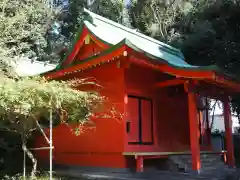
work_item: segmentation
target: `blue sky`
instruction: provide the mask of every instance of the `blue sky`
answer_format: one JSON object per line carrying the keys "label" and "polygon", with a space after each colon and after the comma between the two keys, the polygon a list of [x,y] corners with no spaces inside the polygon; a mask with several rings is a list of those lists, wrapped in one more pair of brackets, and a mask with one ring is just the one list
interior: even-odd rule
{"label": "blue sky", "polygon": [[[68,0],[64,0],[62,1],[64,6],[67,6],[68,4]],[[128,5],[130,2],[130,0],[124,0],[125,5]],[[95,0],[97,1],[99,0]]]}
{"label": "blue sky", "polygon": [[130,3],[130,0],[124,0],[126,5]]}

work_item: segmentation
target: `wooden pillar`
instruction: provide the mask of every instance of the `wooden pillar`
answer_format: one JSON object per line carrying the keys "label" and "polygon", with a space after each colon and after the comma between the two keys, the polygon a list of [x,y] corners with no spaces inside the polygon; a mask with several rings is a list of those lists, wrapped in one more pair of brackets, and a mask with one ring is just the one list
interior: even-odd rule
{"label": "wooden pillar", "polygon": [[143,156],[137,156],[135,157],[136,161],[136,172],[143,172],[144,170],[144,161],[143,163],[144,159]]}
{"label": "wooden pillar", "polygon": [[200,148],[198,136],[199,132],[197,114],[196,96],[194,92],[189,92],[188,90],[188,99],[189,117],[190,135],[190,141],[192,157],[192,169],[197,172],[200,173],[201,166],[200,155]]}
{"label": "wooden pillar", "polygon": [[212,140],[211,137],[212,139],[211,134],[211,130],[209,122],[209,110],[207,109],[205,110],[206,116],[206,126],[207,140],[207,144],[211,146],[212,146]]}
{"label": "wooden pillar", "polygon": [[227,163],[229,167],[233,167],[234,169],[235,165],[234,150],[232,134],[232,126],[231,111],[230,107],[229,100],[227,97],[223,102],[224,108],[224,116],[225,132],[226,143],[227,157]]}

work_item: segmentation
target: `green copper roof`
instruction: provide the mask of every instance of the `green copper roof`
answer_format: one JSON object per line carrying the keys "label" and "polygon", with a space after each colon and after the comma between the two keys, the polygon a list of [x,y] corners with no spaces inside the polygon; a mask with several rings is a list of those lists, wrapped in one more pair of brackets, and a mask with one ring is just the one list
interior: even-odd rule
{"label": "green copper roof", "polygon": [[166,63],[175,66],[183,68],[199,68],[199,66],[193,66],[189,64],[185,61],[184,57],[180,50],[161,42],[140,33],[135,30],[131,29],[100,16],[85,9],[85,13],[84,24],[89,30],[93,34],[102,41],[110,45],[115,45],[124,40],[130,44],[131,44],[131,47],[135,47],[134,49],[144,53],[151,57],[152,59],[159,60],[163,63]]}

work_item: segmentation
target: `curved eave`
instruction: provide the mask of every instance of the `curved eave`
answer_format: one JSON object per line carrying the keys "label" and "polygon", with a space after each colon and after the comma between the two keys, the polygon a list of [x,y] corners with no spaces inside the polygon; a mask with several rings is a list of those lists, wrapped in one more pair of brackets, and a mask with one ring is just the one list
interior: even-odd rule
{"label": "curved eave", "polygon": [[[134,51],[138,51],[141,55],[143,52],[135,46],[129,41],[125,39],[123,41],[99,54],[78,62],[77,64],[72,64],[71,66],[61,69],[46,73],[44,76],[49,76],[54,74],[58,74],[59,75],[54,75],[54,77],[61,76],[68,72],[69,73],[73,71],[80,70],[82,70],[89,67],[108,62],[111,58],[122,55],[125,50],[130,51],[128,52]],[[150,58],[149,62],[148,60],[138,59],[133,62],[135,63],[142,64],[169,74],[179,77],[191,78],[202,79],[211,79],[214,77],[214,73],[208,69],[198,68],[187,68],[177,67],[168,63],[165,62],[167,61],[161,60],[161,61],[155,57],[152,56],[146,53],[144,55]],[[158,61],[154,61],[157,59]]]}

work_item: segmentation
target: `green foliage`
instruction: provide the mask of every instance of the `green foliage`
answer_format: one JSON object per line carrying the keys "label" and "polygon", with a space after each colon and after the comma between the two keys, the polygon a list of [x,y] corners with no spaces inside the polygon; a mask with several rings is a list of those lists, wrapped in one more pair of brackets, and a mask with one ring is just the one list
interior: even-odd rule
{"label": "green foliage", "polygon": [[63,123],[75,123],[77,124],[86,122],[91,115],[98,110],[104,99],[104,98],[98,95],[97,93],[80,91],[75,88],[84,84],[86,82],[83,80],[62,81],[47,81],[43,78],[37,77],[32,78],[25,78],[17,79],[5,78],[1,79],[0,90],[0,115],[2,119],[1,123],[5,125],[5,127],[10,128],[15,131],[22,133],[25,127],[28,131],[35,130],[37,126],[36,122],[40,119],[41,116],[49,117],[49,111],[56,112],[63,115],[65,117],[61,117]]}
{"label": "green foliage", "polygon": [[100,0],[95,2],[95,6],[92,9],[92,11],[102,16],[112,20],[119,23],[124,23],[123,16],[124,1],[122,0]]}
{"label": "green foliage", "polygon": [[[20,175],[17,175],[12,177],[8,176],[5,176],[3,180],[31,180],[33,179],[32,177],[28,177],[24,178]],[[35,177],[34,180],[49,180],[49,176],[45,175],[47,176],[41,176]],[[70,180],[70,179],[58,177],[53,177],[53,180]]]}
{"label": "green foliage", "polygon": [[132,0],[131,6],[129,11],[132,22],[132,26],[138,29],[145,34],[146,34],[167,43],[171,43],[178,39],[180,34],[176,32],[174,26],[179,15],[182,14],[187,13],[191,7],[191,4],[186,0],[182,0],[178,1],[174,0],[167,1],[159,0],[148,0],[144,1],[136,0]]}
{"label": "green foliage", "polygon": [[47,41],[45,37],[48,27],[52,20],[54,16],[54,11],[46,4],[44,0],[0,0],[0,32],[1,30],[0,39],[0,60],[5,62],[12,61],[16,61],[21,56],[28,57],[32,59],[39,58],[45,54],[44,50],[47,48]]}
{"label": "green foliage", "polygon": [[185,56],[190,63],[195,64],[203,65],[216,64],[223,68],[228,73],[238,74],[239,64],[239,60],[240,52],[239,50],[240,44],[238,32],[239,32],[239,21],[237,17],[240,13],[239,9],[240,5],[238,1],[230,0],[226,1],[222,0],[216,1],[215,0],[207,1],[201,0],[193,6],[192,10],[185,16],[182,16],[182,20],[177,24],[179,33],[182,34],[182,48],[184,52]]}
{"label": "green foliage", "polygon": [[[81,80],[62,81],[48,81],[41,77],[21,78],[15,79],[3,76],[1,79],[0,88],[0,128],[9,131],[13,131],[21,134],[22,148],[27,155],[32,160],[33,166],[31,176],[35,177],[37,162],[32,153],[27,149],[26,145],[27,141],[34,131],[39,130],[49,143],[49,141],[41,125],[41,118],[44,117],[50,120],[60,120],[60,123],[71,124],[77,125],[77,128],[74,129],[77,136],[80,132],[79,127],[85,123],[93,113],[98,111],[105,98],[93,92],[84,92],[76,89],[80,86],[91,82],[85,79]],[[53,119],[51,118],[53,114],[58,114],[57,118]]]}

